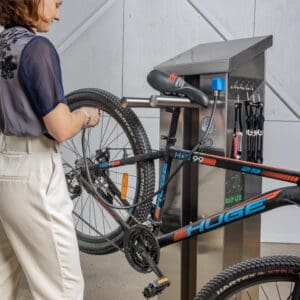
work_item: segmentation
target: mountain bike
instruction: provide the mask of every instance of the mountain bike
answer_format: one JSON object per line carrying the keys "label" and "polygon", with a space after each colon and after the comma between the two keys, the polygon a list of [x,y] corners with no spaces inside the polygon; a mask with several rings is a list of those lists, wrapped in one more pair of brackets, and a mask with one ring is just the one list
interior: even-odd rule
{"label": "mountain bike", "polygon": [[[106,254],[122,250],[132,268],[142,273],[154,272],[158,278],[145,288],[143,293],[146,298],[150,298],[160,293],[171,283],[159,267],[160,249],[196,235],[202,234],[240,220],[286,205],[300,205],[300,172],[216,155],[206,152],[209,132],[214,116],[219,95],[224,89],[224,82],[218,78],[213,79],[213,99],[209,99],[207,95],[175,74],[168,74],[154,69],[148,76],[148,83],[162,94],[147,99],[119,98],[105,91],[97,89],[83,89],[72,92],[67,97],[72,112],[82,106],[101,107],[101,121],[97,126],[83,130],[75,137],[65,142],[63,155],[66,180],[70,196],[74,202],[73,216],[80,250],[92,254]],[[183,165],[193,163],[231,170],[255,176],[261,176],[288,182],[295,185],[270,191],[209,216],[166,234],[161,234],[162,214],[168,185]],[[274,256],[253,259],[240,263],[223,271],[200,290],[195,299],[199,300],[206,299],[240,299],[244,294],[249,300],[254,287],[258,287],[262,299],[273,299],[269,291],[275,292],[282,299],[300,299],[300,258],[292,256]],[[208,124],[199,141],[191,150],[175,148],[176,133],[181,107],[193,106],[206,107],[212,102],[212,111]],[[165,138],[166,144],[164,149],[152,150],[146,132],[133,110],[128,106],[130,101],[137,107],[144,101],[148,101],[150,106],[166,107],[172,116],[169,132]],[[161,170],[158,190],[154,192],[155,186],[154,160],[161,160]],[[180,160],[179,166],[171,173],[171,165],[173,160]]]}

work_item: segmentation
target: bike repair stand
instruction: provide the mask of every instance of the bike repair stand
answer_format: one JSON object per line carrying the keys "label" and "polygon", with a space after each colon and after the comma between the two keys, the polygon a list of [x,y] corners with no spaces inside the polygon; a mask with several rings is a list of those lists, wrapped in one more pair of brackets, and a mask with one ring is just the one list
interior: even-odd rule
{"label": "bike repair stand", "polygon": [[[253,115],[257,109],[263,107],[264,101],[265,50],[272,45],[272,36],[266,36],[206,44],[202,44],[156,67],[156,69],[175,73],[184,76],[185,80],[206,92],[212,100],[211,80],[214,76],[224,78],[226,89],[218,102],[216,115],[210,135],[212,145],[208,145],[207,152],[232,157],[233,139],[238,145],[236,155],[245,160],[250,157],[262,160],[262,148],[263,118],[261,114],[259,126]],[[226,267],[235,263],[251,257],[259,256],[260,248],[260,216],[256,216],[233,224],[223,229],[211,232],[162,249],[160,267],[169,278],[172,284],[164,293],[158,296],[159,300],[171,299],[176,300],[192,300],[196,293],[207,281]],[[168,186],[163,219],[165,226],[161,227],[165,233],[187,224],[205,215],[209,215],[261,193],[262,183],[261,178],[196,164],[185,164],[183,169]],[[211,110],[211,104],[208,109],[185,108],[179,119],[176,147],[190,149],[197,143],[201,134],[207,127]],[[165,109],[161,109],[160,120],[160,127],[161,135],[167,135],[171,116]],[[171,172],[180,162],[173,161]],[[165,145],[163,139],[160,146]],[[255,132],[260,134],[255,137]],[[249,107],[251,103],[251,112]]]}

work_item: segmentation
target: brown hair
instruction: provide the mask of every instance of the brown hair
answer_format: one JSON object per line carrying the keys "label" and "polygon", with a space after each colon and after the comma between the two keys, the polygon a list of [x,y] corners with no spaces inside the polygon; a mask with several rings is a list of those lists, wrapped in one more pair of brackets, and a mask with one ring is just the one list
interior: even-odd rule
{"label": "brown hair", "polygon": [[40,17],[39,12],[39,6],[42,0],[0,0],[0,25],[4,26],[13,24],[14,25],[23,25],[31,27],[34,26]]}

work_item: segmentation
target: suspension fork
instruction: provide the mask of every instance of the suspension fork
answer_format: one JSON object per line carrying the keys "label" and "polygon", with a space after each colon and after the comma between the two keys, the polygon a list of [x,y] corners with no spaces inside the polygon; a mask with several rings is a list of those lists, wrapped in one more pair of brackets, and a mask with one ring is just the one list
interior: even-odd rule
{"label": "suspension fork", "polygon": [[[171,123],[169,131],[168,136],[162,136],[161,138],[166,140],[166,155],[162,160],[162,164],[160,177],[159,188],[160,190],[164,186],[167,181],[169,177],[172,161],[172,157],[168,154],[168,150],[175,145],[176,141],[176,136],[179,118],[180,112],[180,108],[176,107],[178,108],[167,109],[167,111],[172,113]],[[167,190],[167,186],[158,193],[155,206],[154,213],[152,217],[154,222],[160,224],[161,220],[161,211],[163,207],[165,202],[165,198]]]}

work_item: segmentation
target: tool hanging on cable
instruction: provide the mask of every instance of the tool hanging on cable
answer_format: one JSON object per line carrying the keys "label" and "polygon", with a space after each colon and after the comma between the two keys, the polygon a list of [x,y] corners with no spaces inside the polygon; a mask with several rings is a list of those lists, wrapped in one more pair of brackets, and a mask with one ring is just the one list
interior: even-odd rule
{"label": "tool hanging on cable", "polygon": [[246,102],[245,100],[245,105],[246,123],[246,159],[247,161],[251,161],[251,155],[252,143],[253,129],[253,115],[252,110],[249,99]]}
{"label": "tool hanging on cable", "polygon": [[247,152],[246,158],[248,161],[262,163],[263,159],[262,151],[263,143],[263,126],[264,122],[263,109],[263,103],[261,103],[259,94],[257,94],[257,101],[256,101],[254,92],[251,98],[255,101],[250,101],[249,97],[245,103],[246,125],[246,135],[247,137],[246,142],[246,146]]}
{"label": "tool hanging on cable", "polygon": [[[238,98],[238,102],[235,103],[235,115],[234,119],[235,119],[233,134],[233,140],[232,153],[232,157],[237,158],[235,159],[240,159],[242,158],[243,144],[243,135],[242,116],[242,105],[239,101],[239,96]],[[236,128],[239,126],[239,129]]]}
{"label": "tool hanging on cable", "polygon": [[263,103],[260,102],[259,104],[259,108],[257,109],[258,113],[258,133],[256,149],[257,151],[256,158],[256,162],[259,163],[263,163],[263,137],[264,131],[263,133],[264,121],[264,116],[263,111],[264,107]]}

